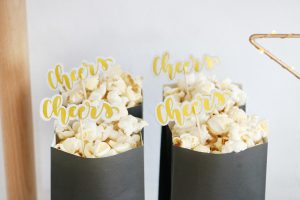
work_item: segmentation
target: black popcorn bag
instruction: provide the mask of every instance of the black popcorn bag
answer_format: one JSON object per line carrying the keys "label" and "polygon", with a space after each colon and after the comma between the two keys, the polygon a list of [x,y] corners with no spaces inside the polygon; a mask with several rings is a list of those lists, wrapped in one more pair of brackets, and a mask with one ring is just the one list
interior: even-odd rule
{"label": "black popcorn bag", "polygon": [[162,126],[161,147],[159,189],[159,200],[192,200],[196,199],[213,200],[265,200],[265,194],[266,172],[267,160],[267,153],[268,145],[267,143],[255,146],[238,153],[218,154],[204,153],[178,147],[172,145],[172,137],[171,132],[168,126]]}
{"label": "black popcorn bag", "polygon": [[[54,200],[144,200],[144,148],[142,145],[141,147],[130,150],[123,153],[108,157],[100,158],[84,158],[61,151],[52,147],[51,150],[51,199]],[[129,114],[142,119],[143,114],[142,104],[128,109]]]}
{"label": "black popcorn bag", "polygon": [[[159,200],[247,200],[265,200],[265,194],[267,158],[268,143],[261,144],[247,149],[238,153],[216,154],[199,152],[179,147],[173,145],[171,131],[168,125],[162,126],[161,137],[160,165],[159,184]],[[246,104],[239,109],[246,110]],[[238,84],[241,89],[243,87]]]}

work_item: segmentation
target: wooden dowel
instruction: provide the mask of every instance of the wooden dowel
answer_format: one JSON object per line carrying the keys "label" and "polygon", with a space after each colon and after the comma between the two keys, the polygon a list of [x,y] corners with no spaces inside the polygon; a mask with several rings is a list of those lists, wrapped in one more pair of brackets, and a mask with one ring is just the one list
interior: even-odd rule
{"label": "wooden dowel", "polygon": [[4,152],[7,192],[7,196],[9,200],[36,200],[36,189],[35,176],[33,138],[31,102],[30,84],[28,62],[27,42],[26,5],[25,0],[0,0],[0,81],[1,95],[0,99],[2,126],[2,131]]}

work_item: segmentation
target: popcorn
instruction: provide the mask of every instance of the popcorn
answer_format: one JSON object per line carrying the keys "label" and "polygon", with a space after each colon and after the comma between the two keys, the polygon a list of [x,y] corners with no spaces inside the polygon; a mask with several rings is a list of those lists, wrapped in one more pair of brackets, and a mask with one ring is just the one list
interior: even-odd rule
{"label": "popcorn", "polygon": [[228,112],[228,116],[232,119],[238,123],[240,123],[244,122],[247,118],[247,116],[245,112],[241,109],[239,109],[239,108],[235,106],[236,107],[231,108]]}
{"label": "popcorn", "polygon": [[207,126],[205,125],[201,125],[200,130],[200,135],[201,135],[200,139],[200,143],[202,144],[206,144],[208,140],[211,140],[212,138],[212,137],[209,132],[208,133]]}
{"label": "popcorn", "polygon": [[207,81],[203,82],[200,82],[199,86],[198,84],[197,86],[193,92],[194,93],[200,93],[204,95],[209,95],[214,88],[215,90],[215,86],[214,83]]}
{"label": "popcorn", "polygon": [[115,150],[114,149],[110,149],[108,153],[107,153],[102,157],[107,157],[116,155],[117,154],[119,153]]}
{"label": "popcorn", "polygon": [[62,93],[62,96],[67,99],[64,100],[66,106],[67,103],[68,104],[78,104],[82,103],[82,102],[84,99],[84,92],[82,90],[82,86],[83,85],[79,84],[75,87],[75,89],[71,91],[67,91],[66,93]]}
{"label": "popcorn", "polygon": [[77,133],[80,127],[80,123],[77,121],[73,123],[72,126],[73,131]]}
{"label": "popcorn", "polygon": [[74,131],[70,130],[68,130],[61,132],[57,132],[57,135],[59,139],[64,139],[69,138],[73,136],[74,136]]}
{"label": "popcorn", "polygon": [[[245,105],[247,94],[237,85],[232,83],[230,79],[226,79],[222,81],[218,81],[215,77],[207,77],[201,74],[197,77],[193,76],[187,76],[187,81],[179,80],[176,85],[168,86],[164,87],[163,94],[164,98],[171,96],[175,99],[176,106],[181,106],[184,102],[192,100],[194,96],[198,94],[203,95],[208,95],[212,90],[217,89],[230,94],[225,106],[223,109],[216,109],[209,113],[201,113],[197,114],[199,128],[197,125],[197,121],[195,116],[185,118],[185,123],[183,126],[179,126],[173,122],[168,124],[173,136],[173,145],[201,152],[218,154],[225,153],[239,152],[257,145],[267,142],[269,129],[267,121],[261,119],[257,116],[253,115],[248,115],[241,109],[238,107]],[[187,88],[188,83],[188,92],[186,92]]]}
{"label": "popcorn", "polygon": [[89,100],[94,101],[100,101],[102,98],[103,100],[103,98],[106,93],[106,85],[105,83],[101,85],[100,88],[95,90],[91,92],[89,97],[88,98]]}
{"label": "popcorn", "polygon": [[142,77],[134,77],[132,76],[128,73],[124,73],[121,75],[123,79],[126,83],[126,84],[131,86],[132,90],[135,92],[139,92],[141,89],[141,85]]}
{"label": "popcorn", "polygon": [[195,147],[199,144],[199,139],[195,136],[193,136],[189,134],[182,134],[180,137],[181,141],[180,143],[180,147],[191,149]]}
{"label": "popcorn", "polygon": [[123,106],[128,107],[132,107],[137,105],[141,103],[143,98],[142,91],[142,77],[134,77],[127,72],[123,72],[119,66],[115,65],[108,69],[108,71],[105,71],[101,77],[94,77],[96,76],[86,78],[83,85],[79,81],[72,91],[66,91],[62,90],[61,94],[63,97],[64,101],[63,105],[67,106],[69,104],[79,104],[83,102],[85,97],[83,89],[85,88],[88,99],[92,101],[98,101],[103,100],[115,105]]}
{"label": "popcorn", "polygon": [[80,150],[81,150],[81,141],[74,137],[70,138],[68,138],[61,143],[56,145],[56,149],[57,148],[68,153],[73,154],[74,154]]}
{"label": "popcorn", "polygon": [[211,149],[215,152],[220,151],[221,150],[223,145],[223,141],[222,138],[217,138],[216,142],[212,145]]}
{"label": "popcorn", "polygon": [[96,77],[91,77],[87,79],[86,78],[85,88],[88,90],[92,91],[96,89],[99,82],[99,79]]}
{"label": "popcorn", "polygon": [[100,140],[102,141],[106,141],[109,137],[110,135],[110,131],[113,130],[113,126],[111,125],[106,125],[106,127],[104,123],[103,126],[99,125],[100,128],[104,127],[103,128],[103,132],[102,136]]}
{"label": "popcorn", "polygon": [[129,143],[118,143],[111,140],[110,142],[109,140],[109,145],[113,147],[113,148],[116,152],[121,153],[125,152],[131,149],[132,149],[132,148]]}
{"label": "popcorn", "polygon": [[193,150],[196,151],[206,153],[210,153],[210,148],[207,146],[199,144],[199,145],[194,148]]}
{"label": "popcorn", "polygon": [[84,156],[87,158],[95,158],[94,151],[94,147],[92,143],[87,143],[84,147]]}
{"label": "popcorn", "polygon": [[180,137],[173,137],[173,144],[176,146],[181,146],[181,141]]}
{"label": "popcorn", "polygon": [[228,153],[235,152],[237,153],[246,149],[247,149],[247,144],[245,142],[241,141],[229,141],[227,142],[226,142],[224,146],[222,148],[222,153]]}
{"label": "popcorn", "polygon": [[133,116],[127,114],[120,119],[116,121],[107,123],[103,122],[99,124],[95,122],[86,120],[81,123],[77,121],[73,122],[72,125],[66,128],[63,128],[59,126],[55,129],[57,135],[67,131],[72,131],[73,135],[68,136],[68,138],[60,137],[62,138],[55,147],[69,153],[74,154],[88,158],[98,158],[112,156],[129,150],[141,146],[141,131],[147,124],[144,120],[136,118]]}
{"label": "popcorn", "polygon": [[188,127],[187,127],[179,128],[181,127],[176,127],[176,125],[172,128],[171,129],[174,136],[180,136],[184,134],[189,134],[194,136],[199,137],[199,135],[201,135],[201,137],[199,139],[199,143],[201,144],[205,144],[208,140],[212,139],[212,137],[209,133],[206,125],[202,124],[200,128],[200,134],[199,133],[199,128],[195,126],[197,125],[195,124],[192,125]]}
{"label": "popcorn", "polygon": [[108,77],[106,81],[107,85],[107,90],[110,91],[114,91],[118,93],[119,94],[124,94],[126,90],[126,84],[122,78],[118,76],[115,75],[111,77]]}
{"label": "popcorn", "polygon": [[230,140],[235,141],[239,141],[241,140],[240,129],[238,125],[239,124],[235,124],[233,123],[230,128],[229,134],[228,135]]}
{"label": "popcorn", "polygon": [[112,105],[118,109],[118,111],[116,110],[114,110],[114,112],[113,116],[109,119],[104,119],[103,122],[105,123],[109,123],[113,122],[118,121],[123,117],[127,116],[128,115],[128,111],[126,107],[122,105]]}
{"label": "popcorn", "polygon": [[128,88],[127,86],[126,92],[126,96],[130,102],[141,102],[142,100],[142,96],[140,92],[138,91],[139,92],[133,91],[135,90],[131,87],[133,86],[129,86]]}
{"label": "popcorn", "polygon": [[227,92],[231,94],[231,99],[229,99],[225,108],[228,109],[234,106],[243,106],[246,102],[246,93],[240,89],[238,85],[232,83],[231,80],[227,79],[223,81],[219,81],[214,78],[216,77],[207,77],[200,73],[198,77],[193,76],[192,80],[187,79],[189,92],[192,95],[190,96],[186,94],[186,82],[181,80],[174,86],[166,86],[164,89],[164,97],[173,96],[180,104],[186,100],[190,101],[196,94],[204,95],[208,95],[213,89],[217,89],[223,92]]}
{"label": "popcorn", "polygon": [[247,145],[247,149],[248,148],[255,146],[255,142],[251,139],[249,135],[244,135],[243,134],[242,139]]}
{"label": "popcorn", "polygon": [[111,118],[100,119],[97,121],[91,121],[87,119],[82,121],[74,120],[70,121],[66,127],[63,127],[56,122],[55,125],[55,132],[57,136],[57,141],[56,148],[71,154],[87,158],[101,158],[115,155],[138,147],[142,145],[141,133],[143,128],[149,124],[143,120],[135,117],[128,114],[128,108],[135,106],[141,103],[143,99],[142,90],[142,78],[133,76],[128,73],[122,71],[119,66],[113,64],[109,69],[99,76],[88,77],[83,81],[74,82],[74,86],[72,90],[67,90],[63,87],[59,89],[63,99],[63,105],[66,107],[71,104],[81,104],[86,98],[97,105],[97,101],[105,101],[113,106],[113,114]]}
{"label": "popcorn", "polygon": [[131,115],[127,115],[127,116],[121,118],[118,124],[118,125],[124,132],[127,136],[132,135],[130,134],[137,133],[143,127],[144,127],[148,125],[146,121],[142,120],[140,120],[137,118],[136,118]]}
{"label": "popcorn", "polygon": [[55,122],[55,132],[56,132],[59,139],[62,140],[66,139],[67,138],[73,137],[75,134],[75,133],[72,129],[71,127],[62,127],[61,124],[60,126],[56,120]]}
{"label": "popcorn", "polygon": [[256,143],[258,143],[262,140],[263,136],[262,138],[262,132],[261,132],[258,130],[253,130],[252,134],[250,136],[252,140]]}
{"label": "popcorn", "polygon": [[237,105],[238,106],[245,105],[247,96],[245,92],[238,87],[238,85],[232,83],[230,79],[225,79],[225,80],[219,83],[217,83],[217,87],[220,89],[227,91],[231,91],[231,97],[233,100]]}
{"label": "popcorn", "polygon": [[217,135],[222,135],[229,132],[230,124],[234,121],[225,114],[221,114],[219,115],[215,115],[207,121],[208,127],[212,134]]}
{"label": "popcorn", "polygon": [[119,95],[117,91],[110,91],[109,93],[108,91],[107,99],[110,104],[112,104],[119,105],[123,103],[123,101],[121,97]]}
{"label": "popcorn", "polygon": [[127,137],[127,142],[132,146],[130,147],[135,148],[140,145],[141,137],[139,134],[134,134],[130,137]]}
{"label": "popcorn", "polygon": [[84,97],[84,95],[80,92],[75,92],[71,93],[68,97],[67,102],[70,104],[79,104],[83,101]]}
{"label": "popcorn", "polygon": [[78,130],[78,134],[77,132],[76,136],[78,139],[82,139],[84,141],[92,142],[98,137],[100,133],[98,132],[96,123],[95,122],[85,121],[83,122],[82,123],[82,128],[81,125],[79,129]]}
{"label": "popcorn", "polygon": [[105,156],[109,153],[113,153],[109,151],[112,149],[111,148],[106,142],[102,142],[98,141],[95,144],[94,149],[94,153],[95,157],[99,157],[97,158],[103,157],[107,157]]}

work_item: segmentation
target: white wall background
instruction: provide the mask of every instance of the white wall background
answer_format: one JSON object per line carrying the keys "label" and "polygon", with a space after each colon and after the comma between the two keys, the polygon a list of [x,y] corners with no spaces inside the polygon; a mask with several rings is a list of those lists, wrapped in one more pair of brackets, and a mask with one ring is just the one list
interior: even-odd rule
{"label": "white wall background", "polygon": [[[206,53],[219,56],[222,62],[214,72],[219,78],[231,77],[235,82],[242,83],[249,97],[247,107],[249,113],[255,113],[269,119],[271,128],[268,163],[267,186],[267,200],[295,200],[300,199],[300,120],[299,116],[300,106],[300,82],[265,56],[260,54],[248,42],[249,35],[256,32],[267,33],[273,30],[285,33],[300,33],[299,21],[300,17],[300,2],[296,0],[266,1],[255,0],[247,1],[238,1],[228,0],[224,1],[210,0],[160,1],[156,0],[148,1],[130,0],[126,1],[66,0],[53,0],[49,1],[41,0],[28,0],[28,23],[33,112],[38,186],[38,196],[40,200],[50,199],[50,145],[52,138],[52,124],[42,121],[39,116],[39,104],[42,97],[54,95],[48,88],[46,82],[47,70],[55,64],[61,62],[69,69],[73,66],[78,66],[83,58],[92,62],[98,55],[115,57],[124,69],[134,74],[144,76],[145,110],[145,119],[151,124],[146,130],[145,152],[146,180],[146,200],[157,200],[158,188],[158,168],[160,141],[160,129],[154,118],[154,105],[161,100],[161,86],[168,80],[164,77],[157,78],[152,75],[151,64],[153,56],[169,50],[173,58],[177,60],[185,58],[191,53],[199,57]],[[300,70],[300,61],[299,56],[300,40],[275,40],[263,42],[275,52]],[[5,199],[2,155],[0,163],[0,199]]]}

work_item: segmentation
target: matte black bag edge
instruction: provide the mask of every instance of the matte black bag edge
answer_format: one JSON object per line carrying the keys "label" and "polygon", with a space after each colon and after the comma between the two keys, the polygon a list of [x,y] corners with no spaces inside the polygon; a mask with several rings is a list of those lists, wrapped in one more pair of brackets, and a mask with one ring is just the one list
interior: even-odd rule
{"label": "matte black bag edge", "polygon": [[[51,199],[54,200],[111,200],[141,200],[145,199],[144,194],[144,146],[142,146],[114,156],[102,158],[84,158],[73,155],[51,147]],[[143,104],[139,105],[128,109],[129,114],[139,118],[143,118]]]}

